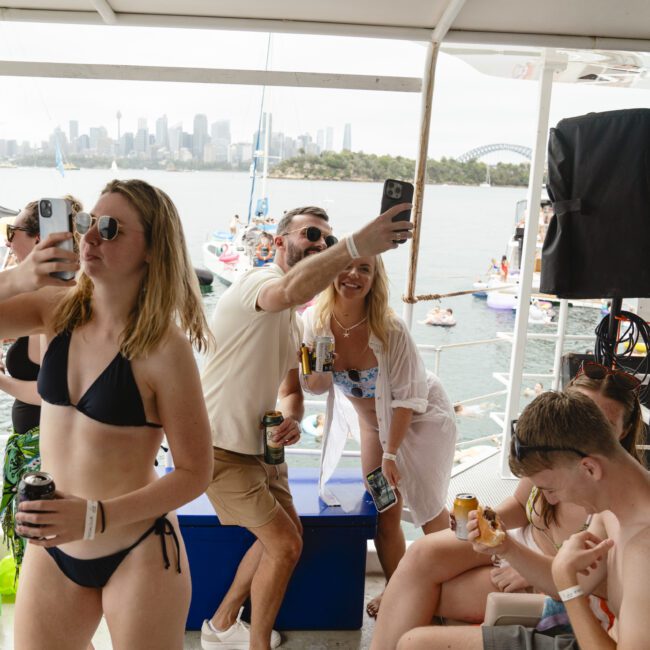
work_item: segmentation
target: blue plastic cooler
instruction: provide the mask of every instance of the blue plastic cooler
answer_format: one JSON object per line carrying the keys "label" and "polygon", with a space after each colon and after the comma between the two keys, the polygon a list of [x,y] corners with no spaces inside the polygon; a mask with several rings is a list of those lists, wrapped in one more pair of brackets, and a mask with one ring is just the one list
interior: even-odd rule
{"label": "blue plastic cooler", "polygon": [[[290,582],[274,628],[295,630],[304,629],[358,629],[362,626],[367,541],[375,536],[377,513],[371,498],[366,492],[358,468],[338,470],[333,480],[328,485],[343,503],[344,507],[328,507],[317,495],[318,468],[290,468],[289,475],[295,506],[304,527],[304,546],[302,555]],[[199,629],[204,619],[211,617],[232,582],[240,560],[255,539],[247,530],[236,526],[221,526],[207,496],[203,495],[177,512],[189,559],[192,581],[192,599],[186,629]]]}

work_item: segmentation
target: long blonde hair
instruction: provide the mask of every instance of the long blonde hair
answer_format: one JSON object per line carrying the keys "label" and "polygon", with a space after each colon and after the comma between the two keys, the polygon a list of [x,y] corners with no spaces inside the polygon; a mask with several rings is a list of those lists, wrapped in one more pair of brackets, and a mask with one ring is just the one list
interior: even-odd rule
{"label": "long blonde hair", "polygon": [[[207,347],[210,337],[201,299],[197,277],[191,264],[179,215],[174,204],[165,192],[140,180],[113,180],[106,185],[101,194],[117,193],[123,196],[138,213],[144,232],[150,259],[143,276],[138,296],[120,338],[120,352],[127,358],[145,356],[159,344],[173,322],[177,322],[181,328],[189,337],[191,344],[201,351]],[[63,299],[56,309],[53,318],[54,332],[70,331],[90,321],[92,314],[93,282],[85,273],[81,272],[77,279],[77,284]]]}
{"label": "long blonde hair", "polygon": [[[384,349],[388,348],[389,332],[395,329],[395,314],[388,304],[389,292],[389,286],[387,274],[381,256],[374,256],[375,267],[372,285],[365,299],[366,312],[370,330],[381,343]],[[336,301],[336,291],[332,282],[319,296],[316,305],[315,331],[322,332],[329,326]]]}

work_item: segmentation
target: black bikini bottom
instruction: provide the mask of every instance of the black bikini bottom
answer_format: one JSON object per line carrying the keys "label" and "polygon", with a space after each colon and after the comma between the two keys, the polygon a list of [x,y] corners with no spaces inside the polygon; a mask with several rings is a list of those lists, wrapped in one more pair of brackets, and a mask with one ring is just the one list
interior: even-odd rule
{"label": "black bikini bottom", "polygon": [[179,541],[175,529],[165,515],[156,520],[152,526],[134,543],[129,547],[107,556],[89,559],[81,559],[73,557],[63,552],[57,546],[45,549],[52,557],[66,577],[80,586],[95,588],[103,588],[128,554],[132,550],[153,533],[160,536],[165,569],[171,567],[167,552],[165,535],[171,535],[176,547],[177,557],[177,572],[181,574]]}

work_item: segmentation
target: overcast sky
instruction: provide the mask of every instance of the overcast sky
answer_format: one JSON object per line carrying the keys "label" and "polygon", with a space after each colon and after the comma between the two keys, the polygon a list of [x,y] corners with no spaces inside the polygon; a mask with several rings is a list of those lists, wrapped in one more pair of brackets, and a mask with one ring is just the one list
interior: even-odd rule
{"label": "overcast sky", "polygon": [[[117,135],[115,112],[122,112],[122,132],[135,131],[138,117],[146,117],[153,132],[157,117],[166,113],[170,126],[180,123],[190,133],[195,113],[205,113],[210,123],[219,119],[230,119],[233,141],[250,141],[259,116],[261,87],[0,77],[0,138],[40,142],[58,125],[67,132],[69,119],[79,120],[81,134],[91,126],[106,126],[111,136]],[[237,32],[24,24],[0,22],[0,59],[17,60],[265,69],[267,34]],[[476,146],[498,142],[532,145],[536,118],[537,82],[492,77],[481,74],[456,57],[441,54],[438,66],[429,153],[431,157],[457,156]],[[293,137],[330,126],[335,128],[335,148],[340,148],[344,123],[352,123],[352,148],[370,153],[415,156],[420,112],[419,94],[332,90],[268,88],[266,105],[273,114],[273,128]],[[288,35],[273,35],[269,69],[421,77],[426,53],[423,44],[382,40]],[[555,84],[550,125],[562,118],[589,112],[650,105],[650,90],[619,89]],[[488,160],[518,160],[515,156],[496,154]]]}

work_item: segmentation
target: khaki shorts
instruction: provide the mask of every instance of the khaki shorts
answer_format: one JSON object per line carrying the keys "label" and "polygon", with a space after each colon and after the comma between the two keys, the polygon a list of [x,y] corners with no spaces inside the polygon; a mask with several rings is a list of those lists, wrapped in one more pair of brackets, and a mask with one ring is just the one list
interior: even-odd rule
{"label": "khaki shorts", "polygon": [[206,493],[216,512],[222,525],[236,525],[248,528],[260,527],[270,522],[276,516],[279,507],[290,513],[294,509],[292,496],[289,488],[287,464],[269,465],[264,462],[262,456],[240,454],[227,450],[214,447],[213,477]]}
{"label": "khaki shorts", "polygon": [[579,647],[573,635],[567,635],[549,636],[532,629],[519,626],[504,626],[481,626],[483,637],[483,650],[579,650]]}

